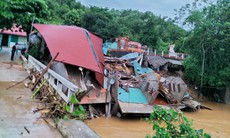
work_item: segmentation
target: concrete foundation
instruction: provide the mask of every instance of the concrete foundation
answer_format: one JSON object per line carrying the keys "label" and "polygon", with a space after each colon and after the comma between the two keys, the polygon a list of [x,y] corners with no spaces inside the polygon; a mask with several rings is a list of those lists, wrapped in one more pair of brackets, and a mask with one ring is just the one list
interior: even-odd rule
{"label": "concrete foundation", "polygon": [[58,128],[62,135],[66,138],[100,138],[97,134],[88,127],[84,122],[77,120],[60,120],[58,124]]}

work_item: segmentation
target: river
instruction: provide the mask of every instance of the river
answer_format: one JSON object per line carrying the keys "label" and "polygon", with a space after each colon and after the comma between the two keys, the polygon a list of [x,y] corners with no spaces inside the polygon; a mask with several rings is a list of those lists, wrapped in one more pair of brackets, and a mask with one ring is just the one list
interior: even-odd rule
{"label": "river", "polygon": [[[99,117],[101,118],[98,118],[86,121],[86,124],[91,128],[100,136],[103,138],[143,138],[148,134],[153,134],[152,128],[152,124],[146,123],[148,122],[143,121],[139,118],[126,119],[113,117],[109,118],[103,117]],[[193,120],[193,126],[197,129],[203,129],[205,133],[209,133],[213,138],[229,138],[230,136],[230,105],[223,104],[219,103],[206,102],[202,104],[204,105],[213,109],[214,110],[207,110],[203,109],[197,112],[187,113],[184,114],[190,119]]]}

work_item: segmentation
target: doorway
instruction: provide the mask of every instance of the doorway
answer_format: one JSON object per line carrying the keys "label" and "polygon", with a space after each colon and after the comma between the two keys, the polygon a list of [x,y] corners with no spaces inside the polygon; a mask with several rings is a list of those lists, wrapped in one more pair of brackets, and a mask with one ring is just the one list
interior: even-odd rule
{"label": "doorway", "polygon": [[8,47],[8,43],[9,35],[7,34],[3,34],[2,39],[2,41],[1,46],[5,46]]}

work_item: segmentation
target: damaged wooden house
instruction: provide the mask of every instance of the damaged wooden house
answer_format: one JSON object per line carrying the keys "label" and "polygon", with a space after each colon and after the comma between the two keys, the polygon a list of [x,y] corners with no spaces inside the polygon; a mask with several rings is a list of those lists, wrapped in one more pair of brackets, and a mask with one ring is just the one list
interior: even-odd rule
{"label": "damaged wooden house", "polygon": [[[141,115],[151,113],[154,105],[165,105],[165,106],[180,110],[187,109],[194,111],[198,110],[202,106],[188,95],[186,85],[180,77],[171,76],[167,76],[167,74],[161,74],[160,71],[164,70],[168,71],[170,64],[183,65],[180,63],[175,61],[171,61],[162,57],[158,57],[148,54],[147,46],[141,46],[141,44],[129,41],[127,37],[118,38],[116,43],[114,43],[115,49],[111,49],[111,45],[104,45],[102,49],[102,39],[94,34],[87,31],[86,29],[74,26],[53,25],[35,24],[33,25],[37,31],[30,35],[30,48],[38,48],[36,60],[40,60],[32,65],[48,66],[51,59],[55,57],[55,61],[50,68],[57,74],[64,78],[62,82],[52,76],[49,76],[49,83],[53,84],[58,90],[64,93],[60,93],[68,104],[71,94],[75,95],[82,105],[88,105],[89,112],[95,112],[105,114],[108,116],[113,115],[123,115],[130,114]],[[30,55],[29,59],[35,60]],[[103,56],[107,54],[111,56]],[[68,87],[64,85],[68,83]],[[94,110],[99,108],[100,106],[100,110]],[[69,86],[72,86],[71,91]]]}
{"label": "damaged wooden house", "polygon": [[[188,94],[188,90],[187,86],[183,80],[179,76],[169,75],[168,72],[180,70],[182,71],[181,67],[182,65],[181,61],[176,60],[172,59],[167,59],[161,56],[149,55],[148,52],[128,52],[128,54],[124,55],[124,51],[117,49],[115,56],[113,52],[113,54],[105,58],[105,79],[106,85],[104,86],[107,90],[110,96],[112,94],[111,109],[109,110],[113,115],[119,112],[123,115],[130,114],[148,114],[152,112],[152,107],[155,105],[165,105],[169,107],[173,108],[177,110],[190,111],[196,111],[203,107],[200,103],[196,101]],[[107,43],[104,47],[109,48]],[[123,54],[116,54],[120,51]]]}
{"label": "damaged wooden house", "polygon": [[[30,34],[30,48],[37,47],[39,50],[36,59],[43,63],[45,66],[58,52],[59,54],[51,67],[52,70],[69,81],[74,85],[76,85],[79,89],[75,93],[81,104],[86,105],[103,104],[107,103],[112,97],[106,97],[106,93],[102,86],[104,82],[104,56],[102,50],[102,39],[92,33],[87,31],[86,29],[75,26],[52,25],[38,24],[33,24],[34,28],[38,31]],[[62,85],[61,89],[65,92],[67,89],[65,85]],[[56,80],[54,80],[53,83],[61,83]],[[107,98],[107,101],[104,100]]]}

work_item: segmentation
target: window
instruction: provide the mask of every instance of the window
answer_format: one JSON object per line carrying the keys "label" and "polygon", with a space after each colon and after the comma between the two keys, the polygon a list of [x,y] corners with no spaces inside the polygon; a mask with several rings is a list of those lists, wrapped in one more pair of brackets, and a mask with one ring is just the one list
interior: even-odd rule
{"label": "window", "polygon": [[180,84],[177,84],[178,88],[178,91],[180,94],[181,90]]}
{"label": "window", "polygon": [[12,35],[11,38],[11,42],[18,42],[18,36],[14,35]]}

